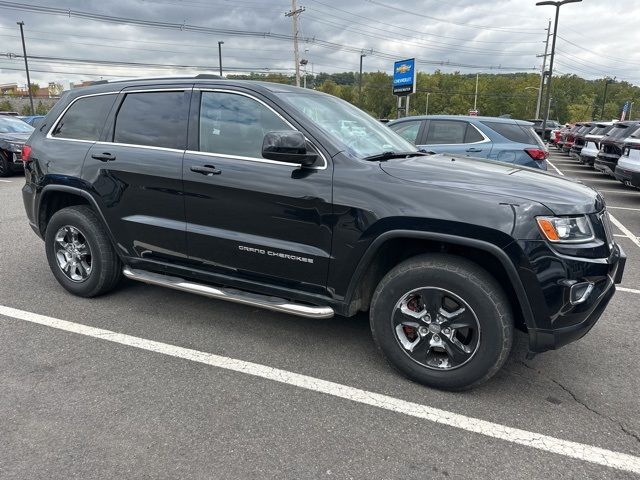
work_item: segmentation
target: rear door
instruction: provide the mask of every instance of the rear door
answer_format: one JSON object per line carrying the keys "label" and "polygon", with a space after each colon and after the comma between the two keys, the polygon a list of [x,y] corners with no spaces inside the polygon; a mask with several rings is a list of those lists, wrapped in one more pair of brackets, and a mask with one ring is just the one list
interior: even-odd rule
{"label": "rear door", "polygon": [[192,87],[188,85],[155,89],[125,89],[119,96],[117,106],[113,110],[102,140],[92,146],[85,161],[83,176],[92,186],[103,213],[118,242],[118,247],[124,255],[152,260],[178,260],[186,258],[184,199],[182,192],[182,164],[187,136],[188,114]]}
{"label": "rear door", "polygon": [[218,274],[228,274],[249,280],[260,281],[323,294],[326,284],[332,239],[332,167],[325,152],[315,149],[320,155],[316,166],[303,169],[294,164],[264,159],[261,154],[262,140],[268,131],[297,129],[269,100],[254,93],[230,89],[204,89],[195,93],[192,101],[189,146],[184,163],[184,186],[189,258],[203,269]]}
{"label": "rear door", "polygon": [[427,122],[425,145],[419,145],[420,148],[438,153],[449,153],[468,156],[485,157],[489,156],[491,149],[491,141],[480,132],[481,131],[469,122],[461,120],[432,119]]}
{"label": "rear door", "polygon": [[424,142],[424,126],[426,122],[421,120],[407,120],[392,124],[389,127],[406,140],[415,145],[418,145]]}

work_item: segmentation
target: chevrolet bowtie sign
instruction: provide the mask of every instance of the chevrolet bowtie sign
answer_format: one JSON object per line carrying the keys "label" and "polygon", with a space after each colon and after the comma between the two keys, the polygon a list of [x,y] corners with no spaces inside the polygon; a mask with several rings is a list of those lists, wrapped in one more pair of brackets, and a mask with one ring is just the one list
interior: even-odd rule
{"label": "chevrolet bowtie sign", "polygon": [[393,85],[393,95],[408,95],[416,92],[416,79],[415,58],[395,62],[394,66]]}

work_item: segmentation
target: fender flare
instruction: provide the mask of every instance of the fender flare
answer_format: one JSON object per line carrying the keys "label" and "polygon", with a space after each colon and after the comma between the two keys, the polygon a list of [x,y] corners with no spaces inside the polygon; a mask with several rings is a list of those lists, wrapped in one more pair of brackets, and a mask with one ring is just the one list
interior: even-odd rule
{"label": "fender flare", "polygon": [[464,246],[472,247],[486,252],[497,258],[507,274],[516,294],[518,302],[521,308],[524,321],[531,335],[536,330],[536,322],[525,290],[519,275],[512,261],[503,249],[492,243],[482,240],[442,233],[407,230],[392,230],[384,233],[377,237],[369,246],[358,264],[345,296],[345,305],[350,305],[357,288],[373,258],[383,243],[389,240],[400,238],[429,240]]}
{"label": "fender flare", "polygon": [[[35,223],[38,229],[40,228],[40,215],[42,199],[49,193],[54,192],[61,192],[73,194],[82,197],[88,201],[92,208],[99,217],[114,247],[118,244],[117,243],[105,218],[94,197],[87,191],[79,188],[66,185],[52,184],[44,186],[41,192],[34,208],[35,209],[34,213]],[[116,251],[120,257],[121,255],[116,247]]]}

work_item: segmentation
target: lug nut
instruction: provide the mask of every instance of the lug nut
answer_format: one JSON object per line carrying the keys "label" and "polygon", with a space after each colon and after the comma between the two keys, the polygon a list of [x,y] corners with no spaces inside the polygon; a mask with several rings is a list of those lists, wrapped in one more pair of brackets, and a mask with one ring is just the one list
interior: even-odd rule
{"label": "lug nut", "polygon": [[448,335],[452,332],[450,330],[449,328],[445,328],[444,330],[443,328],[443,334]]}
{"label": "lug nut", "polygon": [[438,336],[437,334],[433,336],[433,340],[436,342],[439,342],[440,340],[439,334]]}
{"label": "lug nut", "polygon": [[425,336],[428,332],[428,329],[425,327],[419,327],[419,333],[421,336]]}

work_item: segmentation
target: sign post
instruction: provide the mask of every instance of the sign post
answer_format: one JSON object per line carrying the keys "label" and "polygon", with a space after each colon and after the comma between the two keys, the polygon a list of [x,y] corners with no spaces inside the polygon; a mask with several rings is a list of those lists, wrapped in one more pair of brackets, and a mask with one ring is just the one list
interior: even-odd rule
{"label": "sign post", "polygon": [[[416,92],[416,79],[415,58],[408,59],[394,62],[394,70],[392,91],[394,95],[398,96],[398,118],[400,118],[402,109],[405,110],[404,114],[406,117],[409,113],[409,95],[410,95]],[[404,108],[403,105],[403,98],[404,100]]]}

